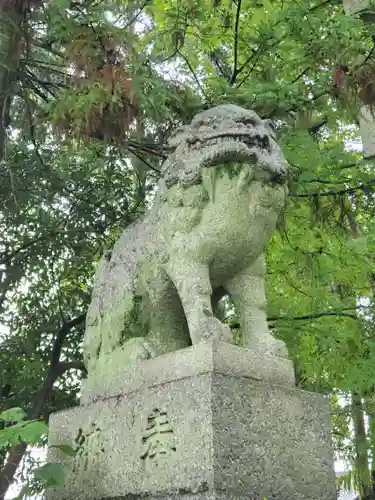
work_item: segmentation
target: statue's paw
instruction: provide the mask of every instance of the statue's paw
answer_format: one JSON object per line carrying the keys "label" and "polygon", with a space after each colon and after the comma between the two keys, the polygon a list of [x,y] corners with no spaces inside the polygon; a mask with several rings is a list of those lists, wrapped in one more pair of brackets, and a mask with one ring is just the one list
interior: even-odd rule
{"label": "statue's paw", "polygon": [[203,336],[205,340],[214,340],[220,342],[233,343],[233,335],[231,330],[229,326],[223,323],[217,318],[212,316],[205,319],[205,320],[201,326],[202,330],[201,331]]}
{"label": "statue's paw", "polygon": [[222,331],[221,333],[221,337],[218,339],[217,340],[221,342],[231,343],[232,345],[233,341],[233,334],[231,328],[226,324],[224,324],[220,322]]}
{"label": "statue's paw", "polygon": [[284,358],[288,358],[288,350],[285,343],[282,341],[273,337],[273,336],[265,334],[263,338],[259,338],[255,341],[251,342],[248,348],[254,351],[259,352],[259,354],[266,356],[272,356]]}
{"label": "statue's paw", "polygon": [[270,344],[270,351],[269,353],[270,355],[284,358],[288,358],[288,350],[285,343],[282,341],[278,339],[273,338],[271,343]]}
{"label": "statue's paw", "polygon": [[156,356],[156,353],[150,344],[146,341],[142,343],[142,347],[139,358],[141,360],[145,360],[150,359]]}
{"label": "statue's paw", "polygon": [[130,339],[129,339],[123,344],[122,349],[123,353],[128,361],[132,363],[134,362],[146,360],[155,357],[156,353],[150,343],[143,337],[135,337]]}

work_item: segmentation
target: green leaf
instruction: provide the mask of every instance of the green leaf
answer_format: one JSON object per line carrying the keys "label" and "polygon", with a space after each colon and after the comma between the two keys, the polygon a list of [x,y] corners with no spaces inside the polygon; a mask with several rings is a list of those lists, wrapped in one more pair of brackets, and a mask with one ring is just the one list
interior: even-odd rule
{"label": "green leaf", "polygon": [[65,483],[65,475],[64,470],[61,464],[53,463],[48,463],[43,466],[33,470],[34,475],[35,479],[42,481],[45,488],[62,488]]}
{"label": "green leaf", "polygon": [[24,424],[18,431],[21,440],[28,444],[36,444],[40,441],[41,437],[48,433],[48,426],[44,423],[40,421],[31,421]]}
{"label": "green leaf", "polygon": [[36,444],[40,442],[42,436],[46,435],[48,432],[48,426],[42,422],[34,420],[35,421],[21,421],[14,425],[5,428],[0,431],[0,449],[5,447],[10,444],[15,444],[22,441],[28,444]]}
{"label": "green leaf", "polygon": [[24,419],[26,415],[23,409],[18,407],[14,407],[4,411],[4,412],[0,413],[0,420],[3,420],[9,422],[18,422]]}
{"label": "green leaf", "polygon": [[74,457],[76,454],[76,450],[70,446],[68,445],[63,444],[61,445],[51,445],[50,448],[56,448],[60,450],[63,453],[71,457]]}
{"label": "green leaf", "polygon": [[7,427],[7,428],[0,430],[0,449],[4,448],[11,444],[15,444],[19,441],[18,436],[18,434],[14,432],[13,427]]}

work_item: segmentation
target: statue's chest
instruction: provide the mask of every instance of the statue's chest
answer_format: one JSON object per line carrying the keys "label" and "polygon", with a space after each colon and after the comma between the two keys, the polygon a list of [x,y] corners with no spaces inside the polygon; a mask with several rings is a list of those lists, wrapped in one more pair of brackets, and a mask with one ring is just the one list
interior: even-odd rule
{"label": "statue's chest", "polygon": [[185,241],[186,247],[190,247],[191,253],[198,256],[210,266],[212,276],[221,276],[230,275],[241,267],[248,267],[261,254],[271,234],[275,228],[279,210],[279,200],[272,197],[263,189],[256,185],[251,187],[245,192],[237,193],[235,189],[222,190],[218,189],[215,194],[215,198],[207,204],[203,211],[200,222]]}

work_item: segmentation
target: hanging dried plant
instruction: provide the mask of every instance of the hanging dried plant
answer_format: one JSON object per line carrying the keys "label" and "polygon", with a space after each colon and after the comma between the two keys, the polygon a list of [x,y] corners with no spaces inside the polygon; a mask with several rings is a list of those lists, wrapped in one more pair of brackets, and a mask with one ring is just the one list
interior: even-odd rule
{"label": "hanging dried plant", "polygon": [[[83,25],[75,38],[66,45],[67,61],[74,69],[70,81],[71,87],[77,101],[81,100],[85,102],[84,113],[79,116],[73,116],[76,110],[66,110],[56,122],[57,129],[63,132],[74,131],[75,136],[84,140],[97,139],[112,142],[123,139],[138,113],[137,97],[134,90],[133,81],[125,66],[125,62],[117,51],[113,40],[103,33],[89,26]],[[93,99],[87,97],[91,91]]]}
{"label": "hanging dried plant", "polygon": [[356,88],[358,96],[362,103],[371,107],[375,104],[375,64],[371,63],[372,64],[366,64],[357,69],[353,74],[351,78],[351,85]]}
{"label": "hanging dried plant", "polygon": [[14,12],[15,13],[22,13],[24,10],[27,4],[28,3],[24,0],[0,0],[0,12],[8,13],[9,14]]}
{"label": "hanging dried plant", "polygon": [[333,73],[333,94],[347,107],[351,106],[366,105],[372,110],[375,103],[375,63],[370,61],[350,72],[347,66],[341,65],[336,68]]}

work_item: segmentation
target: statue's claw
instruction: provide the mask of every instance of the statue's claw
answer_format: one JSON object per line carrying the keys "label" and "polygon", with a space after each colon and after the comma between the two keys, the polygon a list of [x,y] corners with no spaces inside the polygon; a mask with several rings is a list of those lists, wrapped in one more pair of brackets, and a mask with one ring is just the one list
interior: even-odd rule
{"label": "statue's claw", "polygon": [[127,340],[124,344],[121,349],[125,360],[126,358],[126,364],[145,360],[150,359],[156,356],[155,349],[151,345],[144,337],[135,337]]}
{"label": "statue's claw", "polygon": [[201,334],[202,340],[214,340],[220,342],[233,343],[233,335],[229,325],[223,324],[220,320],[213,316],[210,317],[203,317],[201,324]]}

